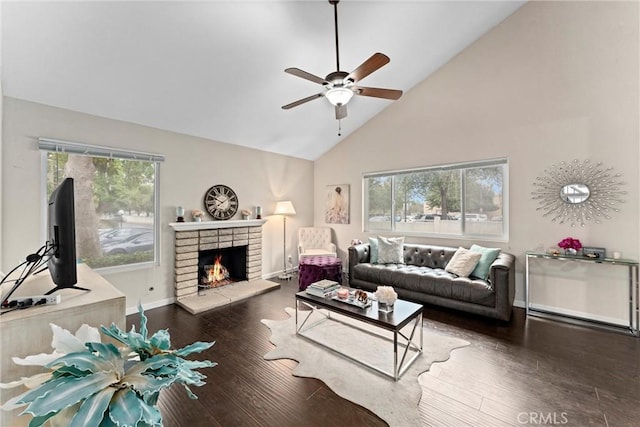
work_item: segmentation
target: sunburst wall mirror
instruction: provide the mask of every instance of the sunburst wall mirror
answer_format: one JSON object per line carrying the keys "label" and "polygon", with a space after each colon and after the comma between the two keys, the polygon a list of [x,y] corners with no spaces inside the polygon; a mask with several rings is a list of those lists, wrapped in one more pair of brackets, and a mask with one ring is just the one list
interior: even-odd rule
{"label": "sunburst wall mirror", "polygon": [[576,159],[570,162],[563,162],[544,170],[544,175],[537,177],[533,184],[535,188],[532,192],[532,199],[539,201],[538,211],[543,211],[543,217],[551,217],[552,221],[562,224],[569,223],[572,227],[577,225],[584,226],[589,220],[599,224],[603,219],[611,219],[610,212],[620,212],[618,205],[625,202],[623,196],[628,193],[620,189],[624,183],[620,180],[621,174],[614,173],[612,167],[604,168],[601,162],[593,164],[588,160],[580,161]]}

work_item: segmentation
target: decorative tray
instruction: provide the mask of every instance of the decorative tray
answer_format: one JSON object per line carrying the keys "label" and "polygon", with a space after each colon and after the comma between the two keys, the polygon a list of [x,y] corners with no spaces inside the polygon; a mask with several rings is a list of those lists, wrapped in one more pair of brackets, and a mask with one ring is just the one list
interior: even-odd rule
{"label": "decorative tray", "polygon": [[336,295],[332,296],[332,300],[334,300],[347,304],[361,308],[366,308],[370,306],[371,306],[371,300],[370,298],[365,302],[358,301],[358,300],[354,298],[350,294],[349,298],[341,298]]}

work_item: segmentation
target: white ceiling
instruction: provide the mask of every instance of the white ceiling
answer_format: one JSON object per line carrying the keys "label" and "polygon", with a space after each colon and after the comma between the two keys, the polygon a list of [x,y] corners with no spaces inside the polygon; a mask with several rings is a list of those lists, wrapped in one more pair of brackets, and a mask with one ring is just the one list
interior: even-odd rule
{"label": "white ceiling", "polygon": [[[327,99],[318,99],[285,112],[280,106],[322,91],[321,85],[284,73],[286,67],[296,67],[322,77],[336,69],[333,8],[326,0],[308,1],[196,1],[192,2],[88,1],[56,2],[2,2],[2,80],[4,95],[96,115],[311,160],[315,160],[394,101],[355,96],[348,106],[348,117],[342,121],[342,138],[337,135],[338,123]],[[380,1],[342,0],[339,5],[340,66],[350,72],[375,52],[386,53],[392,61],[362,81],[363,86],[402,89],[405,93],[520,7],[524,1]]]}

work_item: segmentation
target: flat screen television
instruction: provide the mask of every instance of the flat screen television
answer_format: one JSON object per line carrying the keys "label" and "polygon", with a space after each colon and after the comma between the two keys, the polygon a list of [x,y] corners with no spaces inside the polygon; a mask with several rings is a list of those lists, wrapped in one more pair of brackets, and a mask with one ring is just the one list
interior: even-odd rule
{"label": "flat screen television", "polygon": [[48,204],[48,237],[49,253],[48,268],[53,281],[57,286],[46,294],[65,288],[86,289],[75,286],[77,282],[75,223],[74,194],[74,178],[67,178],[51,193]]}
{"label": "flat screen television", "polygon": [[[14,285],[1,300],[0,307],[9,309],[24,308],[31,305],[19,306],[17,300],[10,301],[11,296],[30,275],[34,275],[44,270],[42,266],[46,261],[52,280],[56,286],[45,294],[48,295],[60,289],[74,289],[89,291],[89,289],[76,286],[77,280],[75,226],[74,189],[74,182],[72,178],[66,178],[52,193],[49,198],[47,214],[48,223],[47,228],[47,242],[35,253],[28,255],[25,261],[13,269],[0,280],[0,286],[16,271],[23,267],[19,277],[13,280]],[[41,304],[44,300],[33,301],[35,306]]]}

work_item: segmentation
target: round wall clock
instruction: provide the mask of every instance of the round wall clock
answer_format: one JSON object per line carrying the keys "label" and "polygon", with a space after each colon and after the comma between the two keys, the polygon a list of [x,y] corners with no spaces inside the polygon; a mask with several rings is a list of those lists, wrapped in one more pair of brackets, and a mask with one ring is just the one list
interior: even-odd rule
{"label": "round wall clock", "polygon": [[204,204],[207,211],[212,215],[215,220],[227,220],[234,216],[238,209],[238,198],[234,191],[226,185],[215,185],[205,192],[204,200]]}

